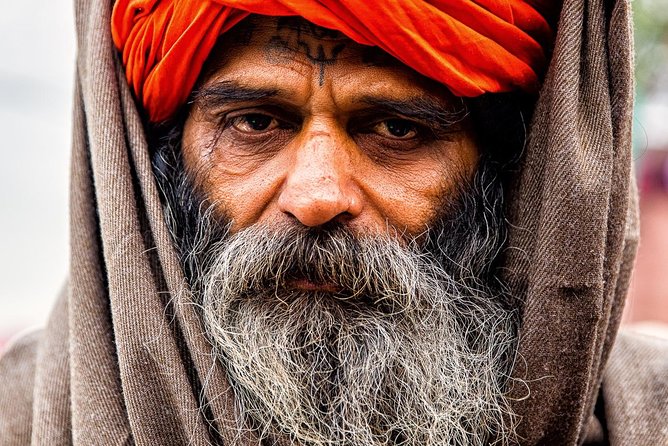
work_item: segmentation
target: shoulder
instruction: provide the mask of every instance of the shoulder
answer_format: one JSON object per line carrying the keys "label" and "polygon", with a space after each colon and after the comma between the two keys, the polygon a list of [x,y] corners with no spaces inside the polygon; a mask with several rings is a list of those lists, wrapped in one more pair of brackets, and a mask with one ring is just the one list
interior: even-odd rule
{"label": "shoulder", "polygon": [[36,330],[24,334],[11,342],[0,356],[0,438],[3,445],[30,444],[34,379],[37,349],[42,332]]}
{"label": "shoulder", "polygon": [[665,421],[668,417],[668,339],[625,331],[621,331],[617,338],[609,359],[604,376],[602,389],[605,403],[605,417],[611,445],[650,444],[668,444],[668,425]]}

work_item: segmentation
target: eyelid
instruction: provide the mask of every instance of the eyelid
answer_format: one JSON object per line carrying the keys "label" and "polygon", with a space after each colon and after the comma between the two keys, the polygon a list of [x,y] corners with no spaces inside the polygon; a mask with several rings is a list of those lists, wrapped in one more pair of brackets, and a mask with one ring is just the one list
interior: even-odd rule
{"label": "eyelid", "polygon": [[[281,124],[279,120],[269,115],[260,114],[256,113],[249,113],[235,116],[228,118],[226,124],[232,127],[236,130],[242,133],[249,134],[256,134],[267,133],[272,131],[281,127]],[[248,131],[240,128],[243,123],[244,117],[253,116],[257,116],[259,115],[265,116],[271,119],[271,120],[275,125],[271,127],[271,122],[267,129],[257,130],[252,130]]]}
{"label": "eyelid", "polygon": [[445,136],[461,129],[461,123],[465,120],[468,113],[463,105],[459,108],[454,104],[447,104],[441,103],[437,100],[423,99],[400,101],[388,100],[381,98],[368,97],[361,100],[367,106],[361,111],[400,117],[416,123],[430,129],[435,133]]}
{"label": "eyelid", "polygon": [[[408,140],[421,137],[424,131],[419,125],[409,120],[393,118],[394,119],[386,119],[376,123],[373,127],[377,134],[392,139],[401,140]],[[390,131],[389,121],[403,121],[407,123],[411,129],[410,131],[415,133],[414,135],[409,137],[403,136],[402,137],[391,135],[391,129]],[[386,131],[381,134],[380,129],[385,122],[385,129],[389,135],[385,135]]]}
{"label": "eyelid", "polygon": [[249,107],[236,108],[232,110],[218,113],[219,122],[227,127],[233,119],[255,114],[260,115],[265,115],[277,120],[280,127],[287,123],[290,126],[298,127],[301,126],[302,118],[294,113],[276,106],[247,106]]}
{"label": "eyelid", "polygon": [[349,132],[353,133],[362,131],[367,133],[383,122],[390,120],[401,120],[406,121],[415,126],[418,133],[431,132],[435,131],[432,127],[418,119],[405,116],[401,114],[391,114],[384,112],[380,113],[371,113],[358,115],[350,119],[348,126]]}

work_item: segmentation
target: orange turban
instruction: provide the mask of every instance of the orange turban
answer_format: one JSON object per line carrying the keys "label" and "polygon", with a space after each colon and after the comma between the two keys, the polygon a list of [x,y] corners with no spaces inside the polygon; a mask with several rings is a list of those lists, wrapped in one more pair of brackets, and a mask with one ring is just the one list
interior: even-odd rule
{"label": "orange turban", "polygon": [[317,25],[339,31],[360,44],[377,46],[416,71],[445,85],[456,95],[471,97],[485,93],[515,90],[533,91],[537,88],[539,75],[545,64],[545,52],[540,43],[550,40],[551,31],[547,22],[530,0],[387,0],[383,1],[349,0],[117,0],[112,13],[112,32],[114,43],[121,52],[128,82],[147,111],[151,121],[158,122],[167,119],[186,101],[217,38],[251,13],[274,16],[300,16]]}

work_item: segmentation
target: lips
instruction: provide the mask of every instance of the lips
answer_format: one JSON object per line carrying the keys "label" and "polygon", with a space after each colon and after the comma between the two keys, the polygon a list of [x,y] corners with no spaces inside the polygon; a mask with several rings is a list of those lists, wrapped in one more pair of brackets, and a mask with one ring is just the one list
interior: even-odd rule
{"label": "lips", "polygon": [[294,279],[289,282],[290,286],[301,291],[314,291],[332,293],[337,293],[341,291],[341,287],[333,283],[329,282],[315,282],[311,280],[304,278],[300,278],[298,279]]}

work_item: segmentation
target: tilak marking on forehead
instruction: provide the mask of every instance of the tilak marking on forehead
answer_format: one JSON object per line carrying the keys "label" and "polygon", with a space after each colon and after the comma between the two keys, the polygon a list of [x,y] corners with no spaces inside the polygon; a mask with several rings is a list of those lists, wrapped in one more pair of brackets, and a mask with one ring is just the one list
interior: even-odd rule
{"label": "tilak marking on forehead", "polygon": [[[348,39],[337,31],[326,29],[305,21],[292,18],[278,18],[276,28],[276,34],[271,37],[265,48],[269,60],[283,59],[287,56],[293,56],[297,53],[303,54],[315,66],[319,68],[319,86],[324,86],[325,67],[332,65],[336,62],[339,55],[346,47],[344,41]],[[322,43],[316,40],[337,41],[343,42],[326,49]],[[306,40],[303,36],[309,36],[317,41]]]}
{"label": "tilak marking on forehead", "polygon": [[320,40],[347,40],[347,37],[339,31],[326,28],[317,25],[304,19],[297,17],[277,17],[276,31],[289,30],[295,31],[301,37],[302,33],[313,37]]}
{"label": "tilak marking on forehead", "polygon": [[257,25],[253,21],[247,20],[241,25],[237,27],[237,29],[229,33],[233,36],[233,43],[246,46],[251,42],[254,35],[257,29]]}

